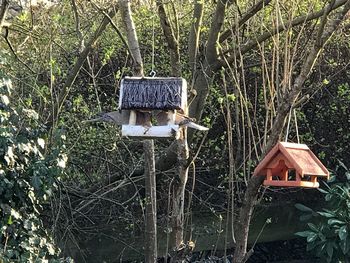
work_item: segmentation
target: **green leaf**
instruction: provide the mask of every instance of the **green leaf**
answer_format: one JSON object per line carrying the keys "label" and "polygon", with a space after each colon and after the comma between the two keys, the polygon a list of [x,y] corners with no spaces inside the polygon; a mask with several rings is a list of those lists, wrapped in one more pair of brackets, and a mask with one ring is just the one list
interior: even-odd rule
{"label": "green leaf", "polygon": [[234,102],[236,98],[237,97],[233,94],[227,94],[227,99],[230,101]]}
{"label": "green leaf", "polygon": [[299,203],[295,204],[295,207],[299,210],[305,212],[312,212],[314,211],[310,208],[306,206]]}
{"label": "green leaf", "polygon": [[310,243],[316,240],[317,236],[317,234],[313,233],[313,234],[308,236],[307,238],[307,242]]}
{"label": "green leaf", "polygon": [[348,181],[349,179],[350,181],[350,172],[346,172],[345,175]]}
{"label": "green leaf", "polygon": [[10,215],[7,222],[8,225],[12,225],[13,224],[12,217],[11,215]]}
{"label": "green leaf", "polygon": [[333,242],[327,242],[327,244],[326,248],[329,259],[332,259],[333,253]]}
{"label": "green leaf", "polygon": [[329,225],[333,225],[338,224],[342,225],[347,224],[345,222],[337,219],[329,219],[328,222]]}
{"label": "green leaf", "polygon": [[329,80],[325,79],[321,82],[325,85],[328,85],[329,84]]}
{"label": "green leaf", "polygon": [[309,228],[312,230],[314,231],[312,232],[317,232],[320,230],[316,227],[317,226],[311,223],[308,223]]}
{"label": "green leaf", "polygon": [[317,212],[318,214],[327,218],[331,218],[335,217],[335,215],[328,212]]}
{"label": "green leaf", "polygon": [[339,245],[344,255],[346,255],[349,251],[350,246],[349,241],[348,239],[343,239],[345,240],[341,240]]}
{"label": "green leaf", "polygon": [[319,188],[318,187],[318,191],[322,192],[320,193],[328,194],[329,192],[323,189]]}
{"label": "green leaf", "polygon": [[312,242],[314,243],[308,243],[306,249],[307,251],[311,251],[312,250],[317,246],[317,242]]}
{"label": "green leaf", "polygon": [[33,186],[35,190],[39,190],[41,187],[42,183],[41,179],[37,176],[33,176],[31,180],[31,185]]}
{"label": "green leaf", "polygon": [[342,240],[346,239],[348,235],[347,226],[345,225],[340,228],[338,233],[340,240]]}
{"label": "green leaf", "polygon": [[294,234],[302,237],[307,237],[313,235],[315,235],[315,233],[311,231],[301,231],[303,232],[298,232]]}

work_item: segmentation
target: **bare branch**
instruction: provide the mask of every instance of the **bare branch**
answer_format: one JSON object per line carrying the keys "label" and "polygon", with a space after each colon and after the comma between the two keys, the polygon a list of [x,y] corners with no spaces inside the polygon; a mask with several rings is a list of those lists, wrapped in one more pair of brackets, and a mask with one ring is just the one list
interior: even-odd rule
{"label": "bare branch", "polygon": [[[100,25],[91,37],[84,49],[79,55],[79,56],[74,66],[70,72],[69,71],[68,75],[61,92],[58,97],[58,101],[56,103],[54,109],[55,109],[53,115],[53,122],[56,120],[59,113],[66,98],[67,97],[74,82],[89,53],[93,50],[93,47],[102,33],[103,33],[106,27],[109,23],[109,19],[105,17],[104,17]],[[113,9],[109,14],[110,17],[114,17],[116,13],[116,11],[113,7]]]}
{"label": "bare branch", "polygon": [[[281,133],[280,129],[282,129],[285,118],[290,110],[302,89],[304,83],[308,76],[312,70],[315,63],[321,50],[325,44],[331,36],[336,30],[342,21],[346,14],[350,9],[350,0],[347,1],[342,10],[339,11],[331,21],[328,26],[325,25],[321,22],[315,43],[311,49],[301,68],[301,70],[298,76],[295,80],[293,85],[291,91],[285,95],[277,111],[278,113],[276,117],[270,137],[269,143],[266,148],[272,147],[278,139],[279,134]],[[326,8],[326,10],[330,9],[332,5],[332,2]],[[327,21],[328,16],[324,16],[322,20]]]}
{"label": "bare branch", "polygon": [[188,43],[189,49],[188,54],[189,52],[189,63],[192,68],[195,69],[197,61],[197,57],[199,45],[200,29],[202,22],[204,6],[204,2],[200,0],[196,0],[194,7],[193,16],[193,22],[191,26],[191,30],[189,35],[189,39]]}
{"label": "bare branch", "polygon": [[[175,33],[171,25],[171,23],[165,10],[164,5],[162,0],[157,0],[156,2],[161,25],[164,33],[164,36],[170,49],[172,72],[173,76],[178,76],[181,74],[180,55],[178,39],[178,37]],[[178,28],[178,25],[174,26]]]}
{"label": "bare branch", "polygon": [[126,32],[129,45],[130,51],[134,59],[134,63],[133,67],[134,71],[134,75],[138,76],[142,76],[144,75],[143,68],[143,63],[136,32],[135,25],[132,18],[131,13],[130,0],[119,0],[119,6],[123,19],[124,25]]}
{"label": "bare branch", "polygon": [[106,11],[105,11],[95,3],[93,2],[91,2],[93,6],[105,16],[109,21],[112,27],[116,32],[119,37],[124,45],[128,51],[133,61],[134,61],[134,58],[131,51],[129,46],[127,42],[123,36],[121,32],[117,26],[114,22],[113,20]]}
{"label": "bare branch", "polygon": [[238,22],[238,27],[235,26],[237,25],[233,25],[232,28],[227,30],[221,34],[219,41],[221,43],[228,39],[228,38],[232,36],[232,31],[235,31],[237,27],[238,29],[252,17],[255,15],[262,9],[269,4],[272,0],[261,0],[249,9],[247,11]]}
{"label": "bare branch", "polygon": [[4,37],[7,44],[13,54],[18,61],[28,69],[31,73],[36,74],[36,71],[35,73],[31,67],[30,67],[19,57],[18,56],[11,43],[8,37],[9,31],[10,30],[6,27],[4,27],[5,29],[5,33]]}
{"label": "bare branch", "polygon": [[0,33],[1,31],[3,26],[6,18],[7,13],[9,6],[9,0],[3,0],[1,5],[0,14]]}
{"label": "bare branch", "polygon": [[216,63],[218,59],[218,46],[217,46],[219,38],[219,35],[224,22],[225,14],[227,5],[229,1],[227,0],[221,0],[217,2],[216,8],[211,25],[207,43],[206,59],[207,59],[209,65]]}
{"label": "bare branch", "polygon": [[83,35],[81,31],[80,24],[80,19],[78,11],[75,0],[71,0],[72,7],[75,17],[76,28],[76,32],[80,41],[79,53],[80,51],[81,53],[84,49],[84,39]]}
{"label": "bare branch", "polygon": [[[300,16],[294,19],[293,21],[289,22],[281,23],[281,25],[276,28],[272,29],[271,31],[267,31],[263,33],[259,36],[254,39],[250,40],[248,43],[241,47],[241,53],[244,54],[256,47],[259,44],[269,39],[273,36],[285,30],[286,28],[284,25],[289,23],[291,28],[292,27],[297,26],[309,21],[319,18],[325,14],[323,13],[328,12],[329,5],[328,7],[328,5],[322,9],[321,10],[304,16]],[[334,10],[340,7],[345,4],[348,0],[336,0],[334,4],[332,6],[330,11]],[[232,57],[228,57],[227,60],[231,64],[235,58],[233,55]],[[226,54],[230,52],[231,51],[225,51]],[[225,66],[224,62],[221,66]]]}

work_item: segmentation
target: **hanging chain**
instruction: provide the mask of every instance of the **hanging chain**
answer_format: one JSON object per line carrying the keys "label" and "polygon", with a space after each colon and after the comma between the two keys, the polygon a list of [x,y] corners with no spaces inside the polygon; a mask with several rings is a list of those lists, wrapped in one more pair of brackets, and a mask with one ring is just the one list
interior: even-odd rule
{"label": "hanging chain", "polygon": [[300,140],[299,136],[298,127],[297,121],[296,110],[292,108],[294,107],[292,106],[291,106],[288,119],[287,127],[286,131],[285,142],[289,141],[288,140],[288,137],[290,128],[290,124],[292,112],[292,109],[293,111],[294,118],[295,130],[296,128],[297,143],[300,144]]}
{"label": "hanging chain", "polygon": [[289,141],[288,140],[288,137],[289,133],[290,123],[292,111],[293,106],[291,106],[289,113],[288,121],[286,131],[285,142]]}
{"label": "hanging chain", "polygon": [[294,108],[293,112],[294,110],[294,118],[296,132],[298,145],[299,144],[300,144],[299,134],[298,129],[297,118],[296,114],[296,110]]}
{"label": "hanging chain", "polygon": [[[154,16],[156,15],[152,14],[152,48],[151,65],[151,70],[149,74],[150,77],[155,77],[156,75],[156,71],[154,69],[154,65],[155,49],[155,33]],[[154,4],[152,0],[152,8]]]}

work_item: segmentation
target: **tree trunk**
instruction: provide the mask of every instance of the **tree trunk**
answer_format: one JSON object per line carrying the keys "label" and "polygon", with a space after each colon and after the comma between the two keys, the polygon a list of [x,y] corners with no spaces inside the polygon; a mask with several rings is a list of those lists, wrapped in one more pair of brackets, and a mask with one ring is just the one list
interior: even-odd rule
{"label": "tree trunk", "polygon": [[184,226],[184,208],[185,190],[188,177],[188,169],[187,165],[188,153],[188,148],[185,127],[180,130],[181,135],[177,141],[178,169],[179,175],[175,180],[173,194],[173,201],[171,221],[172,223],[172,233],[170,239],[170,243],[173,248],[179,248],[183,242]]}
{"label": "tree trunk", "polygon": [[[176,141],[177,151],[178,176],[175,181],[172,193],[172,203],[171,226],[172,230],[170,234],[170,246],[175,252],[170,262],[174,262],[181,259],[176,252],[184,242],[184,206],[185,192],[188,175],[188,168],[187,161],[189,156],[188,152],[187,137],[187,130],[185,126],[180,129],[180,138]],[[160,18],[160,22],[163,30],[164,36],[168,44],[170,51],[170,59],[172,67],[172,75],[177,77],[181,75],[180,53],[179,46],[179,37],[178,32],[175,32],[178,27],[177,20],[175,22],[175,29],[171,26],[172,24],[165,10],[163,0],[157,0],[158,13]],[[188,112],[184,113],[188,115]]]}

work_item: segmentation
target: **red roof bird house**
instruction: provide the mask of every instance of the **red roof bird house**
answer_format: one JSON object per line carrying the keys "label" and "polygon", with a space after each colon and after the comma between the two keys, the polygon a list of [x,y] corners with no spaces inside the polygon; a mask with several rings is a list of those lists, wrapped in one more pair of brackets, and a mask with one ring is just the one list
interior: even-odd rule
{"label": "red roof bird house", "polygon": [[259,164],[254,171],[254,175],[259,176],[267,176],[263,184],[267,186],[290,187],[301,187],[316,188],[320,186],[316,179],[319,177],[329,179],[329,173],[326,167],[321,162],[305,144],[301,144],[282,142],[278,142]]}

